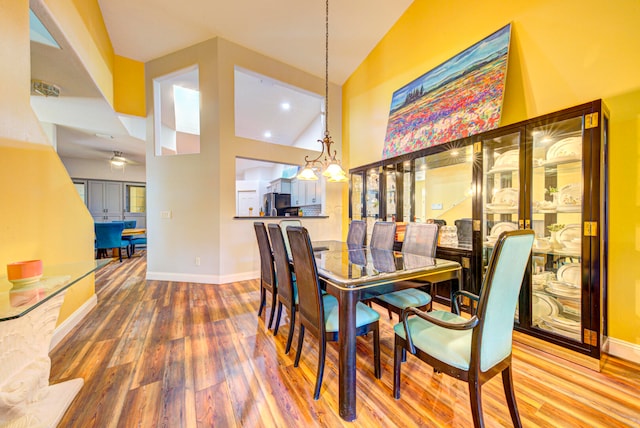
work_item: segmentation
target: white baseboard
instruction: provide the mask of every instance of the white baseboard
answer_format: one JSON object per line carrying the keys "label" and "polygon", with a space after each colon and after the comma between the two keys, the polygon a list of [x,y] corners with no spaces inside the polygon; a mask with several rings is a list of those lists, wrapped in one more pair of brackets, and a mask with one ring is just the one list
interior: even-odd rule
{"label": "white baseboard", "polygon": [[79,323],[84,319],[91,309],[93,309],[97,304],[97,297],[94,293],[90,298],[58,326],[54,330],[49,350],[51,350],[60,343],[69,332]]}
{"label": "white baseboard", "polygon": [[639,364],[640,364],[640,345],[635,344],[609,337],[604,341],[603,351],[608,354],[613,356]]}
{"label": "white baseboard", "polygon": [[146,276],[146,280],[157,280],[164,281],[185,282],[215,284],[223,284],[233,282],[243,281],[258,278],[260,277],[260,271],[240,273],[227,275],[208,275],[179,273],[157,272],[147,271]]}

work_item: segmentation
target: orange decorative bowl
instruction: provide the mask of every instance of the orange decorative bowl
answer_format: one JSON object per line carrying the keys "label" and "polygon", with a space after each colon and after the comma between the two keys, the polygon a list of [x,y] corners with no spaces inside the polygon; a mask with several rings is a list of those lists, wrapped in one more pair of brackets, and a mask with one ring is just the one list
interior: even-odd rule
{"label": "orange decorative bowl", "polygon": [[7,265],[7,279],[15,285],[13,286],[21,286],[36,282],[42,277],[43,267],[42,260],[32,260],[28,261],[16,262]]}

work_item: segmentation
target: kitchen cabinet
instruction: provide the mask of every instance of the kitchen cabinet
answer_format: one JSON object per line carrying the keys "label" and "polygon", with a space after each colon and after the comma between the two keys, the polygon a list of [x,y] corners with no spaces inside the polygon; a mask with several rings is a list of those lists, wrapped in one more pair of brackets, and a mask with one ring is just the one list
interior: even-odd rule
{"label": "kitchen cabinet", "polygon": [[[606,334],[607,218],[608,109],[598,100],[451,142],[350,170],[350,218],[427,221],[457,226],[458,245],[438,246],[438,257],[457,260],[464,264],[465,273],[462,288],[477,293],[481,292],[482,279],[500,232],[518,229],[534,229],[536,237],[531,259],[522,287],[514,327],[532,345],[563,356],[576,355],[573,360],[594,368],[598,368],[603,338]],[[446,303],[447,290],[436,289],[434,300]]]}
{"label": "kitchen cabinet", "polygon": [[306,185],[307,181],[303,180],[293,179],[291,182],[291,206],[298,207],[306,205]]}
{"label": "kitchen cabinet", "polygon": [[275,193],[280,193],[291,194],[291,179],[280,178],[270,182],[270,192]]}
{"label": "kitchen cabinet", "polygon": [[123,182],[97,181],[91,180],[87,182],[88,187],[87,202],[90,213],[96,222],[108,222],[112,221],[123,220]]}
{"label": "kitchen cabinet", "polygon": [[321,188],[321,184],[322,184],[320,180],[316,181],[306,181],[305,198],[305,205],[316,205],[322,203],[321,196],[322,195]]}

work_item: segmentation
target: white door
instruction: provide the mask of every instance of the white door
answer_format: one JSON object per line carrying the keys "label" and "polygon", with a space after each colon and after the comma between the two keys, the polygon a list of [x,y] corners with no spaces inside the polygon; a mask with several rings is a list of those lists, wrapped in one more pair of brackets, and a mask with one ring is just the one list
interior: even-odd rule
{"label": "white door", "polygon": [[248,191],[238,191],[238,200],[237,205],[238,209],[237,214],[239,216],[259,216],[260,209],[260,205],[258,201],[258,196],[256,190],[250,190]]}

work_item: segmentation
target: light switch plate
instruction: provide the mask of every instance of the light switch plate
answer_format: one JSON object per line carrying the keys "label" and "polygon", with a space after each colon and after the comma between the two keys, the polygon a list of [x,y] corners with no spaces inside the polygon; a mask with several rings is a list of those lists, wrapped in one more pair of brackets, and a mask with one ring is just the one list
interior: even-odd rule
{"label": "light switch plate", "polygon": [[169,211],[161,211],[160,214],[160,218],[163,219],[171,219],[172,217],[172,213],[169,209]]}
{"label": "light switch plate", "polygon": [[443,204],[441,203],[433,203],[435,204],[431,204],[431,209],[436,210],[442,210],[443,208]]}

